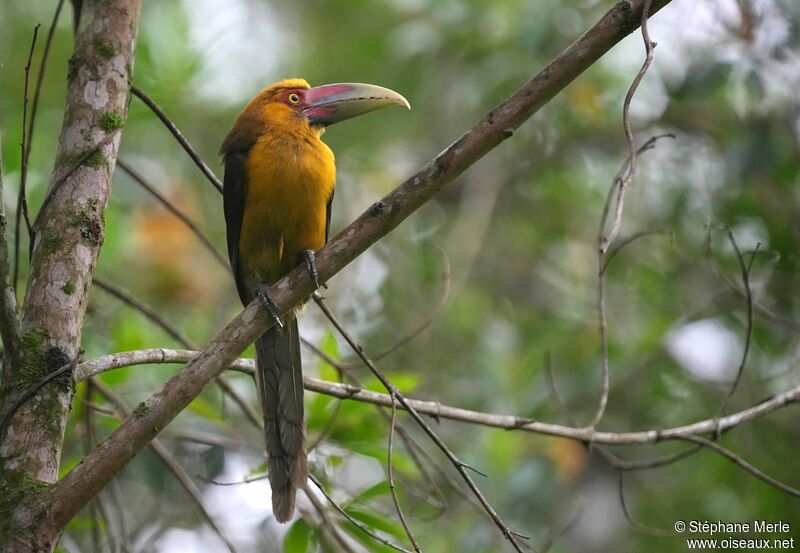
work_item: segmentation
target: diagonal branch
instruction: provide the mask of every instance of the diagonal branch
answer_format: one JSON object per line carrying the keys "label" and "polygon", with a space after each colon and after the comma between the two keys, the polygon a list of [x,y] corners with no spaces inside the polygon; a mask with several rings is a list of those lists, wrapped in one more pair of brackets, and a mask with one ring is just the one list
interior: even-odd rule
{"label": "diagonal branch", "polygon": [[408,550],[392,543],[375,533],[352,517],[337,503],[333,499],[326,491],[324,487],[314,474],[309,474],[309,478],[339,514],[354,526],[378,542],[390,548],[403,553],[413,553]]}
{"label": "diagonal branch", "polygon": [[[376,202],[318,253],[317,262],[320,281],[326,281],[393,229],[474,163],[512,134],[524,122],[618,42],[640,25],[643,0],[631,0],[618,3],[593,27],[563,52],[542,71],[511,96],[493,109],[432,161],[381,200]],[[272,324],[258,302],[254,301],[213,338],[194,359],[142,404],[135,416],[128,417],[111,435],[51,489],[44,502],[46,523],[60,528],[70,519],[183,409],[252,342]],[[298,267],[272,287],[272,295],[281,314],[308,298],[313,291],[313,284],[304,268]],[[653,14],[670,0],[658,0],[653,5]]]}
{"label": "diagonal branch", "polygon": [[168,210],[184,223],[211,254],[223,267],[226,272],[230,270],[228,261],[225,257],[211,242],[208,238],[190,218],[156,188],[149,183],[142,175],[126,162],[119,158],[116,164],[138,184],[154,197]]}
{"label": "diagonal branch", "polygon": [[163,317],[151,307],[142,301],[128,293],[124,290],[101,277],[95,276],[93,280],[93,284],[105,292],[139,312],[179,343],[186,347],[191,348],[195,347],[192,341],[179,329]]}
{"label": "diagonal branch", "polygon": [[461,461],[431,427],[425,422],[417,411],[407,400],[397,387],[388,380],[377,368],[361,347],[343,327],[318,294],[314,294],[313,299],[340,334],[390,394],[392,413],[389,438],[388,469],[390,488],[395,507],[404,529],[415,550],[419,553],[419,547],[406,521],[396,496],[392,468],[392,441],[396,417],[396,409],[398,403],[406,410],[420,427],[444,454],[457,470],[467,485],[490,517],[516,551],[522,553],[522,547],[515,538],[519,537],[527,539],[527,537],[511,530],[488,501],[469,474],[467,468],[486,477],[476,469]]}
{"label": "diagonal branch", "polygon": [[[185,470],[172,455],[159,439],[154,438],[149,445],[152,450],[174,475],[187,493],[196,504],[203,517],[231,553],[236,553],[236,549],[225,532],[208,509],[201,490],[197,486]],[[99,381],[94,381],[93,384],[101,395],[105,396],[123,416],[129,416],[131,411],[125,400],[110,387]]]}
{"label": "diagonal branch", "polygon": [[222,192],[223,186],[219,179],[202,159],[177,127],[155,101],[150,98],[146,93],[134,85],[131,85],[131,92],[151,109],[173,135],[194,162],[209,181],[218,191]]}
{"label": "diagonal branch", "polygon": [[[196,349],[194,343],[179,329],[163,317],[147,304],[116,286],[95,276],[93,283],[103,290],[142,314],[172,337],[186,348]],[[259,412],[247,401],[224,375],[220,375],[214,380],[224,394],[228,395],[240,408],[251,423],[259,429],[262,425],[262,418]]]}

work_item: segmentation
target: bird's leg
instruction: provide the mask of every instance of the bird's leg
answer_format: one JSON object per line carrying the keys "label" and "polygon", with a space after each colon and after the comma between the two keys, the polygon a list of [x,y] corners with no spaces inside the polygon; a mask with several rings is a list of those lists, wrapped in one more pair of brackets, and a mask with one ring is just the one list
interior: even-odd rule
{"label": "bird's leg", "polygon": [[269,287],[265,284],[261,283],[256,288],[256,294],[259,300],[264,307],[275,324],[275,326],[281,329],[283,328],[283,324],[278,315],[278,310],[277,306],[272,299],[269,292]]}
{"label": "bird's leg", "polygon": [[314,250],[310,249],[302,250],[301,255],[305,263],[310,277],[314,283],[317,289],[321,287],[327,288],[327,284],[320,284],[319,277],[316,265],[316,255]]}

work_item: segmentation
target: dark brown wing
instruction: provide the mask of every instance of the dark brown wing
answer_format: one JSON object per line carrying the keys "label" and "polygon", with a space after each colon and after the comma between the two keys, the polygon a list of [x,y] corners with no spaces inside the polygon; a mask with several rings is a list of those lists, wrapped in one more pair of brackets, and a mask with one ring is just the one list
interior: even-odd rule
{"label": "dark brown wing", "polygon": [[335,190],[332,190],[330,197],[327,203],[325,239],[325,243],[327,243],[329,238],[330,225],[332,209],[332,203],[334,196]]}
{"label": "dark brown wing", "polygon": [[252,293],[246,289],[239,265],[239,245],[247,186],[246,165],[247,153],[242,151],[233,151],[224,155],[224,180],[223,199],[227,236],[227,244],[230,263],[239,296],[243,304],[247,305],[252,298]]}

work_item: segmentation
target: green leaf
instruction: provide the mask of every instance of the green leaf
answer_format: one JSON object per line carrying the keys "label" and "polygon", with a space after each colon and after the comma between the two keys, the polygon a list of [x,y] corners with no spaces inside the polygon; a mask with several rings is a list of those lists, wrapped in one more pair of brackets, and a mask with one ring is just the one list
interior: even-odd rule
{"label": "green leaf", "polygon": [[248,476],[248,478],[257,476],[262,475],[266,475],[267,471],[267,467],[266,462],[265,462],[253,468]]}
{"label": "green leaf", "polygon": [[389,494],[389,482],[384,480],[372,486],[365,489],[365,490],[349,499],[344,505],[346,508],[356,502],[365,502],[378,497]]}
{"label": "green leaf", "polygon": [[[391,378],[392,383],[404,394],[408,394],[414,391],[418,387],[420,380],[420,376],[416,374],[406,373],[400,373],[396,374],[393,374]],[[372,381],[365,387],[370,390],[382,393],[386,393],[386,389],[383,384],[377,381]]]}
{"label": "green leaf", "polygon": [[[318,346],[322,352],[334,360],[339,361],[341,357],[338,349],[338,345],[335,336],[332,331],[328,330],[323,337]],[[339,381],[338,371],[330,364],[320,357],[318,368],[320,378],[332,381]]]}
{"label": "green leaf", "polygon": [[298,519],[291,527],[287,533],[284,540],[284,549],[285,553],[306,553],[309,549],[309,545],[311,529],[303,519]]}
{"label": "green leaf", "polygon": [[374,514],[374,513],[364,510],[356,506],[352,506],[345,511],[353,518],[363,523],[368,527],[382,531],[401,539],[405,537],[405,533],[400,523]]}
{"label": "green leaf", "polygon": [[384,545],[351,524],[347,524],[345,528],[348,533],[355,539],[361,543],[369,551],[375,553],[395,553],[396,550]]}
{"label": "green leaf", "polygon": [[68,456],[63,460],[59,468],[59,478],[61,478],[71,471],[71,470],[81,462],[81,458],[78,456]]}
{"label": "green leaf", "polygon": [[219,409],[208,402],[199,397],[196,398],[189,404],[188,409],[198,415],[208,420],[211,420],[217,422],[224,422],[224,418],[221,414]]}

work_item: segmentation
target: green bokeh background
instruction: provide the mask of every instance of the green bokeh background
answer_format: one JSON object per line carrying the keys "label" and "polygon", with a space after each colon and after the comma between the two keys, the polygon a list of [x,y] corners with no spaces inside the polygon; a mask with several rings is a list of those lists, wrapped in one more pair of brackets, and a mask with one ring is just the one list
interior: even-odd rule
{"label": "green bokeh background", "polygon": [[[619,243],[638,232],[662,231],[633,242],[616,256],[606,275],[612,390],[601,430],[615,431],[663,428],[713,417],[735,374],[747,329],[746,302],[724,279],[741,289],[740,265],[721,225],[729,226],[748,259],[758,243],[750,280],[758,310],[745,374],[726,412],[737,411],[798,383],[800,190],[800,109],[800,5],[790,0],[675,0],[650,23],[656,59],[632,104],[631,119],[638,143],[658,134],[674,133],[642,157],[626,203]],[[604,57],[505,142],[329,283],[328,301],[369,352],[381,352],[428,318],[449,286],[445,306],[425,331],[378,364],[407,395],[472,409],[569,424],[546,383],[545,360],[549,355],[560,396],[580,425],[590,421],[600,391],[596,238],[605,195],[627,152],[621,124],[621,101],[644,56],[641,37],[635,33]],[[372,82],[398,90],[410,100],[412,112],[393,108],[334,127],[324,136],[339,160],[333,234],[424,164],[566,47],[613,4],[597,0],[521,1],[396,0],[287,2],[166,0],[144,2],[133,81],[159,103],[219,175],[218,146],[244,103],[262,87],[283,77],[302,76],[314,84],[342,81]],[[529,535],[537,552],[555,532],[552,552],[686,551],[685,540],[650,536],[625,519],[619,499],[617,473],[577,443],[445,421],[431,422],[457,455],[489,476],[476,481],[510,527]],[[106,238],[95,274],[143,299],[200,345],[240,310],[231,277],[188,232],[119,169],[106,216]],[[241,551],[333,551],[312,517],[283,528],[269,519],[264,483],[221,488],[208,480],[236,480],[263,470],[260,433],[213,386],[163,433],[163,441],[196,482]],[[630,515],[641,525],[669,530],[676,520],[785,521],[800,529],[799,502],[706,450],[666,468],[627,475],[624,490]],[[93,551],[92,528],[99,524],[101,552],[128,542],[132,551],[223,551],[184,491],[154,455],[146,450],[121,474],[103,498],[108,521],[87,508],[61,539],[63,551]],[[387,424],[372,406],[307,393],[308,435],[313,442],[338,410],[330,431],[312,454],[312,470],[355,517],[399,543],[406,541],[393,511],[385,478]],[[188,212],[220,249],[225,248],[221,198],[143,104],[133,98],[119,154]],[[400,444],[395,453],[401,500],[423,551],[491,552],[511,550],[485,515],[455,491],[439,469],[429,469],[446,501],[440,504]],[[56,2],[6,1],[0,4],[0,119],[7,214],[15,212],[24,68],[33,27],[43,22],[34,70]],[[39,207],[52,165],[61,121],[72,35],[71,9],[66,5],[56,31],[39,109],[28,184],[31,208]],[[723,435],[721,442],[764,471],[797,486],[800,431],[792,406]],[[180,345],[148,320],[98,289],[93,289],[82,341],[87,359],[115,351]],[[135,405],[178,368],[144,366],[108,373],[101,378]],[[312,305],[302,317],[302,334],[329,354],[348,363],[355,360]],[[84,455],[86,404],[76,398],[64,450],[65,472]],[[649,459],[682,450],[685,443],[613,449],[627,459]],[[452,479],[458,477],[440,454],[403,414],[399,419]],[[681,348],[724,370],[720,378],[704,377],[676,352]],[[187,441],[186,430],[212,433],[231,441],[229,448]],[[305,350],[305,371],[335,380],[336,371]],[[343,522],[344,530],[366,551],[387,551]],[[99,438],[116,426],[114,417],[94,414]],[[254,405],[256,396],[246,376],[230,376]],[[681,333],[698,321],[703,330],[687,345]],[[381,389],[357,363],[353,370],[371,389]],[[114,504],[124,507],[124,530]],[[709,242],[720,273],[706,253]]]}

